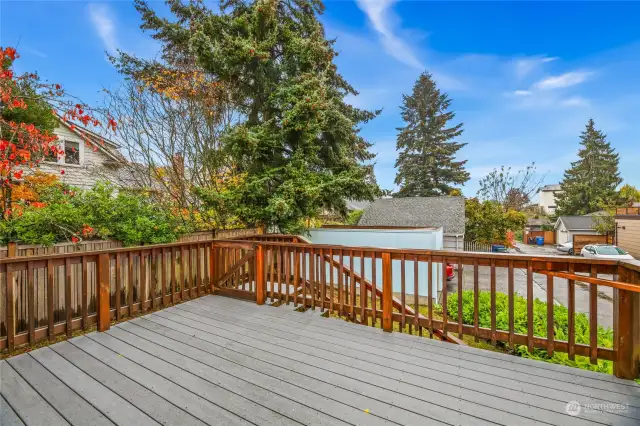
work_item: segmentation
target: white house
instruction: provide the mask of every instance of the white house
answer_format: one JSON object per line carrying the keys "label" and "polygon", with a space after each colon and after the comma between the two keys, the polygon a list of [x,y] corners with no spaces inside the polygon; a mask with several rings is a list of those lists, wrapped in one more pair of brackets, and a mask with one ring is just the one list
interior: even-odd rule
{"label": "white house", "polygon": [[39,170],[48,173],[58,175],[62,182],[84,189],[89,189],[101,180],[108,180],[117,183],[119,169],[126,164],[126,160],[118,150],[118,145],[113,142],[77,125],[72,126],[60,119],[60,125],[53,131],[58,137],[58,147],[64,151],[64,155],[48,158],[39,165]]}
{"label": "white house", "polygon": [[550,185],[546,185],[539,189],[538,193],[539,199],[538,203],[540,207],[545,214],[554,214],[557,208],[557,194],[562,192],[560,184],[552,184]]}
{"label": "white house", "polygon": [[595,222],[592,215],[587,215],[585,216],[560,216],[557,220],[555,225],[556,237],[556,244],[562,244],[569,241],[573,241],[573,236],[577,234],[584,235],[599,235],[599,233],[593,229]]}

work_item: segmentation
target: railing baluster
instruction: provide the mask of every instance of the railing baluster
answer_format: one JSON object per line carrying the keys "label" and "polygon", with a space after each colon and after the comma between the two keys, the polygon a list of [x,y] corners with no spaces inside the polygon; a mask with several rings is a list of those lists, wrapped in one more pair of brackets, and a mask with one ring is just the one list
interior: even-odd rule
{"label": "railing baluster", "polygon": [[428,302],[427,300],[428,306],[428,325],[430,338],[433,338],[433,323],[432,325],[433,319],[433,293],[432,289],[433,283],[433,267],[432,256],[430,253],[427,258],[428,276]]}
{"label": "railing baluster", "polygon": [[443,336],[447,336],[448,314],[448,305],[447,307],[448,302],[447,297],[448,299],[447,278],[447,261],[446,257],[443,257],[442,262],[443,271],[442,276],[442,309],[443,313],[442,318],[443,318],[442,325],[443,323],[442,329]]}
{"label": "railing baluster", "polygon": [[307,257],[306,250],[304,247],[301,251],[302,257],[302,278],[301,283],[303,291],[303,296],[302,303],[303,309],[307,309]]}
{"label": "railing baluster", "polygon": [[156,297],[157,299],[157,292],[159,280],[158,276],[157,259],[158,254],[156,250],[152,249],[151,252],[151,287],[150,291],[151,295],[151,304],[153,310],[157,307]]}
{"label": "railing baluster", "polygon": [[[176,297],[177,287],[177,270],[176,266],[178,249],[174,247],[171,251],[171,278],[170,276],[171,284],[171,303],[173,304],[177,303]],[[215,265],[215,258],[212,256],[215,256],[214,250],[212,248],[212,254],[211,265]],[[212,291],[213,293],[214,278],[212,273],[211,280]]]}
{"label": "railing baluster", "polygon": [[367,291],[365,282],[364,263],[365,265],[364,258],[364,251],[360,251],[360,284],[359,282],[360,290],[360,324],[366,324],[366,312],[365,307]]}
{"label": "railing baluster", "polygon": [[181,245],[180,250],[180,280],[181,286],[180,284],[181,290],[181,300],[184,301],[187,299],[186,284],[186,277],[187,277],[185,269],[186,269],[186,262],[185,247]]}
{"label": "railing baluster", "polygon": [[285,263],[285,302],[288,306],[289,305],[290,283],[290,263],[291,259],[290,252],[288,247],[285,247],[284,251]]}
{"label": "railing baluster", "polygon": [[508,321],[509,333],[509,347],[514,350],[515,340],[515,327],[514,322],[515,318],[514,295],[514,264],[513,260],[509,260],[508,273],[508,313],[509,317]]}
{"label": "railing baluster", "polygon": [[121,304],[121,281],[122,277],[121,270],[121,253],[116,253],[116,269],[115,296],[116,321],[119,321],[121,318],[121,314],[120,310]]}
{"label": "railing baluster", "polygon": [[388,252],[383,252],[382,257],[382,327],[384,331],[389,332],[393,331],[393,320],[392,313],[393,309],[392,300],[393,296],[392,291],[392,273],[391,254]]}
{"label": "railing baluster", "polygon": [[[55,339],[54,322],[54,263],[52,259],[47,259],[47,300],[48,322],[48,337],[51,342]],[[86,257],[83,256],[83,327],[86,331],[86,313],[87,309],[86,286]],[[7,286],[9,284],[8,277],[7,278]]]}
{"label": "railing baluster", "polygon": [[310,254],[309,259],[310,267],[311,299],[311,307],[315,312],[316,304],[317,289],[316,284],[316,267],[315,252],[312,246],[310,249]]}
{"label": "railing baluster", "polygon": [[497,343],[496,338],[496,317],[497,313],[496,302],[496,270],[495,259],[491,259],[490,266],[490,284],[491,314],[491,343],[494,347]]}
{"label": "railing baluster", "polygon": [[406,306],[405,293],[406,292],[405,285],[405,255],[403,252],[401,255],[401,313],[401,317],[400,332],[405,332],[406,313],[405,304]]}
{"label": "railing baluster", "polygon": [[[598,332],[597,308],[598,296],[597,284],[589,284],[589,316],[590,338],[589,342],[590,350],[590,360],[591,364],[597,364],[597,348],[598,344],[597,340]],[[591,267],[590,276],[597,279],[597,266],[592,264]]]}
{"label": "railing baluster", "polygon": [[301,272],[300,267],[300,254],[298,248],[294,248],[294,278],[293,276],[294,282],[294,292],[293,297],[294,305],[297,309],[298,303],[298,299],[299,293],[298,289],[300,284],[300,276]]}
{"label": "railing baluster", "polygon": [[324,312],[325,308],[326,292],[326,268],[324,256],[324,250],[321,248],[319,251],[319,261],[318,261],[320,269],[320,274],[321,296],[321,312]]}
{"label": "railing baluster", "polygon": [[473,289],[474,293],[474,340],[476,343],[479,342],[479,268],[478,259],[474,257],[474,285]]}
{"label": "railing baluster", "polygon": [[68,256],[65,260],[65,301],[66,323],[66,333],[67,337],[72,337],[72,316],[73,311],[71,305],[71,266],[70,259]]}
{"label": "railing baluster", "polygon": [[202,269],[203,265],[202,258],[203,254],[201,251],[201,244],[195,244],[196,262],[196,273],[197,291],[196,297],[201,297],[203,294],[203,273]]}
{"label": "railing baluster", "polygon": [[415,327],[419,332],[420,336],[422,336],[422,327],[419,326],[419,279],[418,275],[419,267],[419,258],[416,254],[414,257],[414,309],[415,313],[414,318],[414,323]]}
{"label": "railing baluster", "polygon": [[528,322],[527,339],[527,346],[529,352],[533,352],[534,348],[533,339],[534,331],[534,327],[533,320],[534,322],[533,309],[533,279],[532,262],[530,259],[527,263],[527,318]]}
{"label": "railing baluster", "polygon": [[161,263],[160,261],[161,269],[161,277],[162,297],[161,302],[162,300],[162,306],[165,307],[169,305],[168,295],[168,291],[170,291],[170,287],[168,290],[167,285],[168,281],[170,281],[170,277],[168,277],[167,268],[167,249],[162,247],[161,256]]}
{"label": "railing baluster", "polygon": [[341,317],[344,316],[344,308],[343,304],[344,296],[343,286],[344,268],[343,269],[344,262],[344,258],[342,249],[340,249],[339,258],[338,281],[338,287],[339,309],[339,314]]}
{"label": "railing baluster", "polygon": [[29,344],[33,345],[35,342],[35,291],[33,261],[29,261],[27,264],[27,281],[28,291],[27,289],[28,305],[27,314],[28,318]]}
{"label": "railing baluster", "polygon": [[330,284],[329,293],[330,300],[329,303],[329,309],[330,313],[334,313],[334,271],[334,264],[333,266],[334,259],[333,250],[331,247],[329,250],[330,263],[329,261],[329,286]]}
{"label": "railing baluster", "polygon": [[147,280],[146,267],[147,261],[146,257],[147,257],[145,252],[141,250],[139,257],[140,279],[139,287],[140,295],[141,311],[145,313],[147,309],[146,306],[146,299],[148,294],[147,291]]}
{"label": "railing baluster", "polygon": [[458,273],[457,279],[458,313],[457,317],[458,327],[458,338],[461,339],[463,338],[463,276],[463,269],[462,262],[461,258],[458,258],[457,269]]}
{"label": "railing baluster", "polygon": [[375,251],[372,251],[371,255],[372,263],[372,289],[371,293],[372,303],[372,326],[376,328],[377,320],[377,302],[376,298],[377,294],[376,271],[377,267],[377,255]]}
{"label": "railing baluster", "polygon": [[[575,358],[575,281],[571,279],[567,280],[568,286],[568,358],[573,361]],[[568,270],[570,274],[573,274],[575,268],[573,263],[571,263]]]}
{"label": "railing baluster", "polygon": [[15,300],[15,273],[13,269],[13,264],[7,264],[7,284],[6,299],[7,337],[7,346],[9,354],[13,353],[14,347],[15,325],[15,315],[16,311]]}
{"label": "railing baluster", "polygon": [[351,321],[355,321],[356,312],[356,287],[354,275],[354,251],[350,249],[349,255],[350,261],[350,271],[349,275],[350,287],[350,311]]}
{"label": "railing baluster", "polygon": [[[554,277],[548,274],[547,279],[547,353],[549,357],[552,357],[554,353],[555,333],[554,332]],[[551,263],[547,263],[547,270],[552,270],[552,266]]]}
{"label": "railing baluster", "polygon": [[270,302],[273,303],[274,301],[274,295],[275,275],[274,277],[275,271],[274,269],[275,265],[275,257],[276,255],[273,247],[272,246],[269,250],[270,272],[269,286],[270,290]]}
{"label": "railing baluster", "polygon": [[128,312],[129,318],[133,318],[134,288],[134,253],[130,251],[128,254],[128,294],[127,292],[128,300]]}

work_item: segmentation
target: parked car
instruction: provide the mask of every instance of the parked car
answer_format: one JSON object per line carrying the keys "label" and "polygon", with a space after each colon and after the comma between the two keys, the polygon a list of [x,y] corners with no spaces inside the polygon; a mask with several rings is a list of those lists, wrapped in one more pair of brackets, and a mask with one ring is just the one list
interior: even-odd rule
{"label": "parked car", "polygon": [[607,244],[595,244],[591,245],[586,245],[581,251],[581,255],[587,258],[607,259],[614,260],[633,260],[634,258],[622,249],[616,246]]}
{"label": "parked car", "polygon": [[556,249],[561,252],[566,253],[570,254],[568,255],[572,255],[574,254],[573,241],[568,241],[566,242],[561,244],[557,244]]}

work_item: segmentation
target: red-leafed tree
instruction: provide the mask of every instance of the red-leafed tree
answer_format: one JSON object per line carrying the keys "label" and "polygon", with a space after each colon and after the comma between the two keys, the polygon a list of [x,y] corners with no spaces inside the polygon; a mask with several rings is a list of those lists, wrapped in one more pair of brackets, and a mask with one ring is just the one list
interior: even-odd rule
{"label": "red-leafed tree", "polygon": [[[91,108],[68,94],[59,84],[53,84],[41,79],[36,73],[14,74],[13,63],[19,56],[13,47],[0,48],[0,191],[2,214],[2,219],[7,219],[11,217],[12,187],[22,179],[25,172],[38,167],[39,163],[48,157],[65,155],[58,147],[57,136],[52,132],[60,119],[68,123],[72,129],[75,125],[90,126],[100,128],[105,121],[107,131],[115,131],[117,123],[113,117],[107,112]],[[85,143],[95,149],[92,141],[85,138]]]}

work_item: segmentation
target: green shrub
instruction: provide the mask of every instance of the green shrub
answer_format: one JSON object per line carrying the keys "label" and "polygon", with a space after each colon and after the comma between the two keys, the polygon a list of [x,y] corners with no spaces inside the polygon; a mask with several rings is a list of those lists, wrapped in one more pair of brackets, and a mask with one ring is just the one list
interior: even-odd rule
{"label": "green shrub", "polygon": [[192,231],[191,227],[180,218],[145,194],[122,191],[116,192],[114,187],[105,183],[100,183],[90,190],[85,191],[73,189],[63,185],[53,185],[39,194],[41,202],[36,205],[22,205],[9,220],[0,221],[0,240],[5,244],[10,241],[16,241],[26,244],[50,245],[59,242],[74,241],[85,238],[96,238],[117,240],[128,246],[146,244],[168,243],[176,240],[180,235]]}
{"label": "green shrub", "polygon": [[[574,361],[569,360],[566,353],[554,352],[553,357],[549,357],[545,349],[536,349],[531,353],[527,350],[527,346],[515,345],[515,353],[519,356],[601,372],[612,373],[612,362],[599,360],[597,365],[590,364],[588,357],[576,356]],[[547,303],[535,298],[533,309],[534,336],[547,338]],[[514,328],[516,333],[527,334],[528,323],[527,312],[527,300],[515,294],[514,299]],[[568,341],[568,309],[561,305],[554,305],[554,331],[556,340]],[[508,295],[501,293],[496,293],[496,330],[508,330],[509,313],[508,308]],[[490,292],[482,290],[479,294],[479,327],[491,328],[491,318],[490,314],[491,300]],[[590,330],[588,316],[582,313],[575,313],[575,342],[581,344],[589,344],[589,334]],[[473,291],[463,291],[463,323],[470,325],[474,325],[474,296]],[[611,329],[598,326],[598,347],[613,348],[613,333]],[[450,297],[447,301],[447,308],[450,313],[457,312],[458,306],[457,297]]]}

